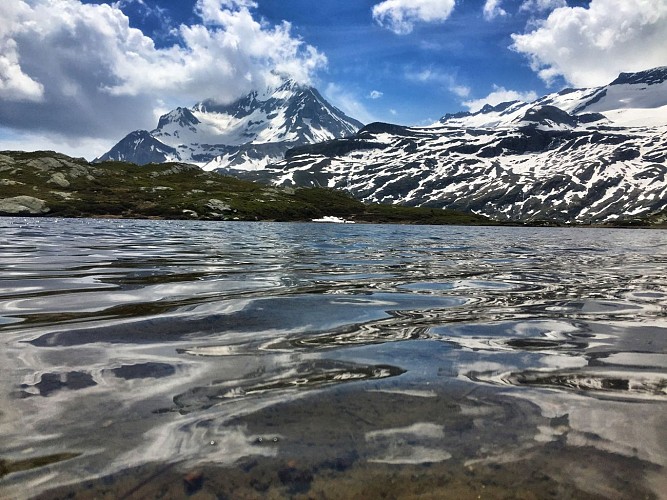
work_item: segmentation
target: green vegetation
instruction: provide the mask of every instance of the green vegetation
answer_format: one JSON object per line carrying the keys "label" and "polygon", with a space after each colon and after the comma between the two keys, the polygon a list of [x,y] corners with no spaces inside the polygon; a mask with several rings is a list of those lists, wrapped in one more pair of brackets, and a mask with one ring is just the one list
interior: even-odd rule
{"label": "green vegetation", "polygon": [[268,186],[204,171],[195,166],[177,163],[157,164],[142,166],[121,162],[106,162],[94,164],[53,152],[0,152],[0,213],[7,215],[37,215],[75,217],[169,218],[174,219],[303,221],[326,216],[336,216],[362,222],[433,224],[492,224],[489,219],[477,215],[446,210],[385,205],[365,205],[342,192],[320,188],[287,189]]}
{"label": "green vegetation", "polygon": [[667,228],[667,209],[649,216],[645,216],[622,220],[614,224],[615,226],[624,227],[646,227]]}
{"label": "green vegetation", "polygon": [[81,454],[69,453],[61,453],[51,455],[34,457],[15,461],[0,459],[0,478],[11,473],[29,470],[50,465],[59,462],[78,457]]}

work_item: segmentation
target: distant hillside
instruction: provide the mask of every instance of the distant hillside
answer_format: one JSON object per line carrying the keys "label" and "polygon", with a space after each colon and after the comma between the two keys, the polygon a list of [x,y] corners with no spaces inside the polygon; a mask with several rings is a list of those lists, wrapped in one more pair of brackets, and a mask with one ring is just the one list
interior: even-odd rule
{"label": "distant hillside", "polygon": [[156,218],[219,220],[264,220],[305,221],[326,216],[344,217],[359,222],[381,222],[447,224],[489,224],[489,218],[460,212],[375,205],[366,205],[338,191],[318,188],[297,189],[272,187],[204,171],[197,166],[180,163],[151,164],[143,166],[121,162],[92,163],[53,152],[6,152],[0,152],[0,215],[23,215],[42,216]]}

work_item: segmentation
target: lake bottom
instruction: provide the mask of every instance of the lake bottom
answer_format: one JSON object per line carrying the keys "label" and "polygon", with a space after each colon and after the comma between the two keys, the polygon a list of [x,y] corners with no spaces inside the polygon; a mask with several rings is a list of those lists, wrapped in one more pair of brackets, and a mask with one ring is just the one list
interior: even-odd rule
{"label": "lake bottom", "polygon": [[[280,404],[227,423],[224,428],[236,431],[237,446],[254,448],[256,455],[242,458],[232,466],[218,466],[210,462],[198,465],[173,463],[148,464],[96,479],[49,491],[36,498],[235,498],[326,498],[335,499],[358,498],[521,498],[530,499],[553,498],[655,498],[656,494],[643,479],[653,480],[655,489],[665,484],[661,468],[636,458],[624,457],[585,445],[574,448],[567,444],[567,418],[543,419],[530,403],[521,401],[508,402],[479,393],[473,405],[469,396],[458,394],[447,396],[434,389],[430,395],[409,395],[396,390],[355,390],[335,390],[325,398],[310,395],[290,403]],[[557,439],[544,443],[524,431],[526,426],[543,426],[544,432],[558,435]],[[201,446],[231,448],[231,443],[212,440]]]}

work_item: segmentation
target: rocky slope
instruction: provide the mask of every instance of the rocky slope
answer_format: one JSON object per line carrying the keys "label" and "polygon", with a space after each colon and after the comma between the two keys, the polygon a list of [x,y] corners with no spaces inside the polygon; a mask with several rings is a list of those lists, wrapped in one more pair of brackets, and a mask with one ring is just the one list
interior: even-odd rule
{"label": "rocky slope", "polygon": [[261,174],[264,179],[282,186],[326,186],[344,189],[363,201],[468,210],[502,220],[553,220],[565,222],[593,223],[634,218],[660,212],[667,207],[667,67],[643,72],[621,75],[609,85],[593,89],[567,89],[530,103],[510,102],[493,107],[488,106],[478,112],[447,115],[430,127],[407,127],[377,123],[369,125],[353,137],[289,150],[284,161],[271,166]]}
{"label": "rocky slope", "polygon": [[100,157],[97,161],[126,161],[141,164],[175,161],[195,164],[207,170],[226,169],[252,170],[261,168],[271,162],[281,160],[287,150],[295,146],[344,137],[354,134],[362,125],[327,102],[316,89],[288,80],[277,88],[252,93],[228,105],[217,104],[213,99],[196,104],[193,108],[178,108],[161,117],[157,127],[150,132],[142,130],[131,132],[108,152]]}

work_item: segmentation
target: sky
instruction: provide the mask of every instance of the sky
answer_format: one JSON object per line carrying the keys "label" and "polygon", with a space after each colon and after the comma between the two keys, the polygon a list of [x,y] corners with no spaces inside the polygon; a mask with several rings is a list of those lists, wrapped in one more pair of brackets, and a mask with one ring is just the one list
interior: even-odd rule
{"label": "sky", "polygon": [[667,65],[667,0],[0,0],[0,149],[53,150],[93,160],[134,129],[155,129],[160,115],[178,106],[189,107],[207,98],[228,103],[254,89],[263,89],[287,77],[316,87],[330,102],[361,122],[382,121],[407,125],[431,124],[446,113],[479,110],[485,103],[494,104],[513,99],[530,100],[565,87],[588,87],[608,84],[620,73]]}

